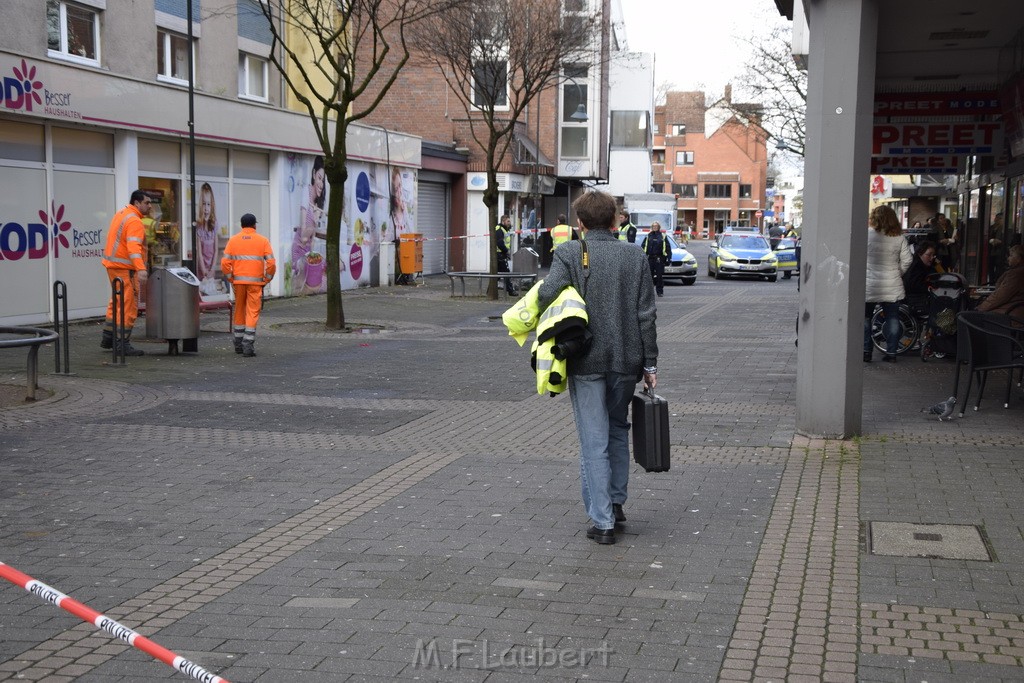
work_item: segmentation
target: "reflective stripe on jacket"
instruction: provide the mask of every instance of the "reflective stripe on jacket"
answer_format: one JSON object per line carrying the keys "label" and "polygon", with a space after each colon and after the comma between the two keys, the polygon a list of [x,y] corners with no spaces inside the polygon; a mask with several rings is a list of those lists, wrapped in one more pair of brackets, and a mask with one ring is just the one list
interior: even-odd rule
{"label": "reflective stripe on jacket", "polygon": [[573,324],[586,327],[588,320],[585,302],[574,287],[569,286],[563,289],[553,302],[541,313],[536,330],[537,338],[532,347],[534,369],[536,373],[536,386],[539,394],[549,393],[553,395],[564,392],[567,388],[568,372],[568,361],[557,354],[556,349],[559,338],[557,334],[558,330]]}
{"label": "reflective stripe on jacket", "polygon": [[276,272],[276,263],[269,240],[264,236],[257,233],[255,227],[243,227],[241,231],[232,236],[225,247],[221,265],[222,271],[232,284],[253,284],[264,285],[270,281]]}
{"label": "reflective stripe on jacket", "polygon": [[117,213],[111,221],[103,254],[102,265],[107,268],[118,268],[136,271],[146,271],[146,253],[145,228],[142,222],[142,213],[133,205],[129,204]]}

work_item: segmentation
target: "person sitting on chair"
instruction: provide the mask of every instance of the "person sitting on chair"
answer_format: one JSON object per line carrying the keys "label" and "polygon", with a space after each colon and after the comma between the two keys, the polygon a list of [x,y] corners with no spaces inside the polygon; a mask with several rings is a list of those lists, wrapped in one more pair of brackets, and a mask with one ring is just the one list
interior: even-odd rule
{"label": "person sitting on chair", "polygon": [[1007,260],[1009,267],[999,278],[992,293],[978,306],[976,310],[1003,313],[1007,313],[1016,308],[1015,314],[1021,314],[1019,306],[1024,305],[1024,246],[1017,244],[1009,248]]}
{"label": "person sitting on chair", "polygon": [[906,304],[917,312],[923,311],[926,307],[928,292],[927,277],[932,274],[945,272],[936,257],[937,245],[929,240],[925,240],[917,243],[915,254],[911,265],[903,275]]}

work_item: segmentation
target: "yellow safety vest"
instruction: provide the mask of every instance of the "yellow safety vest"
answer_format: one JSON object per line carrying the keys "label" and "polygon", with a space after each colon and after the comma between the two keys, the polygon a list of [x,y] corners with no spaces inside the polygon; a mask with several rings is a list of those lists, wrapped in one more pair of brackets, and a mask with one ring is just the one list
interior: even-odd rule
{"label": "yellow safety vest", "polygon": [[550,232],[553,246],[551,250],[554,251],[555,248],[561,244],[566,242],[571,241],[572,235],[571,227],[566,224],[560,224],[553,227]]}
{"label": "yellow safety vest", "polygon": [[555,325],[572,317],[580,318],[584,323],[588,323],[585,302],[573,287],[566,287],[544,312],[539,309],[538,300],[539,287],[543,281],[539,281],[519,301],[503,313],[502,319],[510,334],[522,347],[531,331],[536,331],[538,336],[549,336],[542,342],[534,341],[531,350],[531,363],[536,373],[536,386],[539,394],[549,393],[556,394],[564,392],[567,387],[567,360],[555,357],[554,351],[557,339],[552,335],[546,335]]}

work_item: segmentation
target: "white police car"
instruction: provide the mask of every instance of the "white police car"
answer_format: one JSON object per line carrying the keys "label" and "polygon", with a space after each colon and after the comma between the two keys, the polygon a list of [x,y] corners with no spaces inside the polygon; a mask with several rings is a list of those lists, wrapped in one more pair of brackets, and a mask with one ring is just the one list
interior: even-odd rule
{"label": "white police car", "polygon": [[712,246],[708,259],[708,275],[718,279],[728,276],[761,277],[772,282],[777,281],[778,259],[765,238],[757,234],[746,234],[727,231],[719,236]]}

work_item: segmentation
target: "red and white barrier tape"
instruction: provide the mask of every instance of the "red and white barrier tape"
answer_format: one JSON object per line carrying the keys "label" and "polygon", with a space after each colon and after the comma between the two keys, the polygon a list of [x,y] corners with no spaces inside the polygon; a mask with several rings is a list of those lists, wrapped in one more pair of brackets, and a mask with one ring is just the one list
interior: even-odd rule
{"label": "red and white barrier tape", "polygon": [[208,671],[202,667],[172,652],[133,630],[71,598],[46,584],[42,583],[0,561],[0,578],[5,579],[42,599],[57,606],[117,638],[122,640],[152,657],[161,661],[178,671],[205,683],[229,683],[227,680]]}

